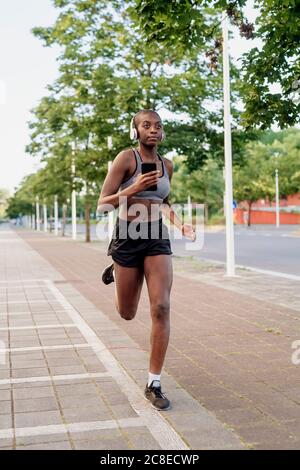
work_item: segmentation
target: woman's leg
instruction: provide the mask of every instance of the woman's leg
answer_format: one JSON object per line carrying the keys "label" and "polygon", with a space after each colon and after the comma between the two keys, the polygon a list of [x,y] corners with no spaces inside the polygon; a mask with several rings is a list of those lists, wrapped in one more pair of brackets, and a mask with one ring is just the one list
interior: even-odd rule
{"label": "woman's leg", "polygon": [[127,320],[130,320],[134,318],[136,313],[141,292],[144,278],[143,266],[137,267],[126,267],[122,266],[116,262],[114,262],[115,288],[115,297],[116,307],[121,317]]}
{"label": "woman's leg", "polygon": [[173,279],[172,259],[170,255],[161,254],[161,255],[146,256],[144,260],[144,273],[148,289],[150,304],[152,321],[151,342],[150,367],[149,371],[153,374],[160,374],[162,369],[169,341],[170,327],[170,295]]}

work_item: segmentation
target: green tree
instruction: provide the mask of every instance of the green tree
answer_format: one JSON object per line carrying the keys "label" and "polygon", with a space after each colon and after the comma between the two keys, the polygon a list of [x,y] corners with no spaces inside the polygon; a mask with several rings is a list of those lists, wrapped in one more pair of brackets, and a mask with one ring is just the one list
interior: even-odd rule
{"label": "green tree", "polygon": [[274,198],[275,191],[274,178],[271,176],[269,160],[265,158],[265,147],[259,143],[254,143],[248,145],[246,164],[243,166],[235,167],[233,171],[233,178],[234,198],[238,200],[239,202],[246,201],[248,205],[248,226],[251,226],[251,211],[253,203],[260,199],[268,197],[270,199]]}
{"label": "green tree", "polygon": [[211,158],[208,159],[200,170],[189,172],[188,171],[183,158],[174,157],[174,172],[172,182],[172,189],[170,197],[171,203],[179,203],[186,204],[188,196],[189,194],[193,203],[204,204],[205,210],[205,223],[207,223],[209,218],[220,210],[223,206],[224,183],[222,171],[219,167],[216,161]]}
{"label": "green tree", "polygon": [[13,196],[8,199],[8,205],[6,209],[6,214],[8,218],[14,219],[20,217],[24,215],[30,215],[34,213],[34,206],[35,198],[34,187],[38,177],[37,173],[24,177],[18,188],[15,192]]}
{"label": "green tree", "polygon": [[279,173],[279,184],[280,198],[287,198],[287,196],[300,192],[300,130],[296,128],[277,133],[278,140],[275,133],[268,134],[264,140],[268,143],[259,142],[248,144],[246,151],[246,165],[234,168],[234,197],[240,201],[247,201],[249,214],[248,219],[249,226],[251,222],[251,205],[259,199],[268,199],[273,202],[275,195],[275,170],[278,169]]}
{"label": "green tree", "polygon": [[279,182],[280,198],[286,198],[290,195],[300,192],[300,130],[296,128],[290,129],[279,135],[279,139],[275,139],[268,147],[268,151],[271,156],[270,169],[273,175],[277,167],[279,174]]}
{"label": "green tree", "polygon": [[[239,27],[241,35],[250,38],[254,37],[262,41],[262,48],[254,47],[247,53],[242,56],[241,76],[242,80],[240,91],[246,108],[241,116],[241,123],[246,129],[255,128],[266,129],[275,123],[283,128],[299,122],[300,101],[299,95],[295,96],[295,87],[300,93],[300,63],[299,59],[300,45],[300,7],[299,2],[292,0],[255,0],[254,5],[260,11],[256,21],[256,29],[253,35],[253,26],[244,18],[243,7],[247,4],[245,0],[230,1],[224,0],[206,0],[181,1],[171,0],[167,2],[163,0],[135,0],[132,10],[135,17],[149,42],[158,41],[164,44],[190,49],[206,49],[215,69],[220,53],[219,24],[221,11],[225,9],[233,24]],[[274,84],[280,85],[281,91],[272,94],[269,87]],[[207,15],[208,10],[213,11],[215,15],[215,19],[212,23]]]}
{"label": "green tree", "polygon": [[1,219],[5,217],[5,212],[7,207],[7,203],[9,196],[9,192],[8,190],[4,188],[0,188],[0,219]]}
{"label": "green tree", "polygon": [[[107,136],[114,135],[114,152],[130,144],[127,131],[130,118],[139,108],[150,107],[159,110],[163,108],[171,112],[174,117],[166,123],[168,138],[162,147],[162,151],[176,150],[189,156],[188,163],[190,171],[202,165],[208,156],[208,147],[214,148],[217,159],[221,154],[219,147],[223,145],[219,131],[222,120],[221,109],[210,105],[222,98],[222,81],[221,72],[213,74],[207,69],[204,55],[192,50],[188,51],[173,46],[163,47],[160,43],[147,44],[138,32],[127,1],[103,2],[73,0],[53,2],[60,12],[56,22],[51,28],[34,28],[33,33],[45,42],[46,47],[57,43],[63,52],[59,58],[60,68],[60,76],[54,85],[48,88],[52,91],[52,100],[58,100],[63,102],[56,103],[57,111],[49,115],[52,123],[52,131],[69,130],[68,135],[77,139],[79,144],[91,135],[101,157],[101,162],[106,168],[107,160],[111,158],[106,146]],[[184,112],[186,119],[186,123],[179,122]],[[233,75],[238,80],[238,75],[233,68]],[[47,138],[43,143],[51,142],[51,138]],[[234,100],[236,94],[233,89]]]}
{"label": "green tree", "polygon": [[[175,42],[166,47],[158,41],[146,43],[138,31],[132,8],[133,2],[118,0],[108,2],[101,0],[53,0],[59,14],[53,26],[44,28],[36,27],[32,32],[48,47],[57,44],[60,48],[58,80],[48,86],[49,96],[44,97],[33,111],[33,118],[30,123],[31,141],[26,150],[31,156],[39,157],[46,165],[38,186],[40,192],[52,200],[54,193],[59,196],[64,206],[75,184],[77,192],[84,190],[84,197],[86,220],[86,241],[90,240],[89,227],[90,210],[96,202],[107,168],[107,162],[113,158],[107,146],[107,137],[113,135],[114,154],[130,144],[128,130],[130,118],[138,109],[146,107],[170,111],[172,118],[168,119],[165,126],[168,137],[160,149],[162,153],[174,150],[179,154],[187,155],[186,164],[188,173],[201,168],[207,159],[212,158],[222,167],[223,153],[222,113],[219,105],[222,95],[222,74],[217,69],[214,73],[207,68],[204,50],[180,48]],[[248,137],[237,128],[238,113],[233,106],[234,128],[235,160],[242,161],[244,142]],[[233,66],[232,71],[233,83],[232,90],[234,103],[238,98],[239,72]],[[76,143],[75,159],[76,167],[76,180],[72,181],[71,173],[72,155],[71,146]],[[212,23],[217,13],[207,8],[205,19],[206,23]]]}

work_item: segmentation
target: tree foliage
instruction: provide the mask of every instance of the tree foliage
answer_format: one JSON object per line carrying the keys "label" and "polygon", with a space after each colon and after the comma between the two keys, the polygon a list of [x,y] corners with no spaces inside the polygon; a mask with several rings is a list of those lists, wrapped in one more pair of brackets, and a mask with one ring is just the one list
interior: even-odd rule
{"label": "tree foliage", "polygon": [[[153,40],[159,41],[163,44],[174,44],[183,49],[199,50],[206,46],[208,53],[210,48],[217,49],[216,40],[219,36],[218,28],[221,11],[225,10],[233,23],[239,24],[240,34],[250,38],[256,38],[262,40],[262,47],[255,47],[241,57],[241,86],[240,91],[246,108],[241,116],[241,123],[246,129],[255,128],[266,129],[275,124],[282,128],[290,126],[299,122],[300,110],[300,63],[299,59],[300,51],[300,3],[294,0],[269,0],[255,1],[255,6],[259,11],[256,22],[254,35],[252,31],[252,27],[244,16],[243,9],[245,1],[214,1],[192,0],[180,1],[172,0],[168,1],[160,0],[136,0],[134,10],[141,29],[149,42]],[[207,10],[214,10],[215,18],[212,24],[207,15]],[[270,85],[278,85],[281,89],[277,92],[271,92]],[[216,62],[218,53],[213,56]]]}
{"label": "tree foliage", "polygon": [[264,141],[254,142],[247,145],[246,152],[245,165],[241,167],[234,167],[234,197],[239,201],[247,201],[249,212],[248,222],[250,226],[250,217],[251,207],[253,203],[260,199],[266,199],[273,202],[275,195],[275,170],[278,169],[279,181],[279,191],[281,199],[300,192],[300,133],[299,129],[295,128],[278,133],[278,139],[276,139],[276,133],[266,134]]}

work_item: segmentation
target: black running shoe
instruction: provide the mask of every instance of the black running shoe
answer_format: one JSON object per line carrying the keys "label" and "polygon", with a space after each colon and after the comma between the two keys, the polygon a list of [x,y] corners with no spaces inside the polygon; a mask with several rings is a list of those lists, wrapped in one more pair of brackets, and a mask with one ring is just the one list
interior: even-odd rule
{"label": "black running shoe", "polygon": [[155,387],[157,386],[153,386],[153,381],[150,386],[146,385],[144,393],[145,398],[150,401],[153,408],[160,411],[165,411],[171,409],[171,404],[170,402],[162,392],[161,390],[161,386]]}
{"label": "black running shoe", "polygon": [[103,270],[102,275],[102,279],[103,283],[107,285],[113,282],[114,282],[113,269],[114,271],[114,263],[112,263],[112,264],[108,266]]}

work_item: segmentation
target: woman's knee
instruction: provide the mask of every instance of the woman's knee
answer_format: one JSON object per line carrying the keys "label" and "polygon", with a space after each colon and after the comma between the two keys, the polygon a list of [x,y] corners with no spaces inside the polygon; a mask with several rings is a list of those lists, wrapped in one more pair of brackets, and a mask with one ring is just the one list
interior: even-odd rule
{"label": "woman's knee", "polygon": [[129,307],[131,308],[119,307],[118,306],[118,311],[121,317],[126,320],[131,320],[135,317],[137,309],[135,308]]}
{"label": "woman's knee", "polygon": [[155,321],[163,323],[168,323],[169,321],[170,307],[170,303],[166,301],[167,302],[156,302],[151,305],[151,309],[152,319]]}

